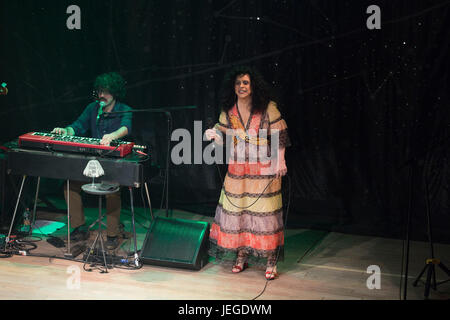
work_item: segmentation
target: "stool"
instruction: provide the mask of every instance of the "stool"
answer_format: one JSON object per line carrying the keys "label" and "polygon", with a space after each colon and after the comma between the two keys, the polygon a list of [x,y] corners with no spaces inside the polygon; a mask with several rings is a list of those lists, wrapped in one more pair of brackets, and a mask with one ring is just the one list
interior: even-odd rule
{"label": "stool", "polygon": [[[98,222],[98,228],[97,235],[93,243],[90,248],[87,256],[84,262],[83,268],[87,271],[92,271],[92,269],[86,269],[85,266],[88,261],[91,254],[95,249],[98,241],[100,243],[100,247],[102,252],[105,270],[101,271],[101,273],[107,273],[107,265],[105,251],[103,242],[102,231],[102,196],[112,194],[118,192],[121,188],[117,185],[97,183],[90,183],[82,186],[82,190],[86,193],[99,196],[99,216],[97,220],[94,224]],[[96,264],[94,262],[91,267]]]}

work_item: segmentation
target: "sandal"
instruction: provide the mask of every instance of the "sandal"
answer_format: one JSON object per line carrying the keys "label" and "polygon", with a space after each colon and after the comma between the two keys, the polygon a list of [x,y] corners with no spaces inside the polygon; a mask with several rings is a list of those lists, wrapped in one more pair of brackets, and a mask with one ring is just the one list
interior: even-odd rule
{"label": "sandal", "polygon": [[273,280],[278,277],[278,273],[276,269],[276,267],[273,267],[271,271],[266,270],[269,268],[266,269],[265,276],[266,280]]}
{"label": "sandal", "polygon": [[[248,263],[247,262],[242,265],[243,266],[238,265],[234,265],[232,268],[232,272],[235,273],[239,273],[246,269],[248,267]],[[235,269],[239,271],[234,271]]]}
{"label": "sandal", "polygon": [[278,273],[275,271],[266,271],[265,276],[266,280],[273,280],[278,277]]}
{"label": "sandal", "polygon": [[247,255],[243,250],[239,250],[241,251],[238,251],[237,258],[236,262],[232,269],[233,274],[234,273],[238,273],[241,272],[248,267],[247,259]]}

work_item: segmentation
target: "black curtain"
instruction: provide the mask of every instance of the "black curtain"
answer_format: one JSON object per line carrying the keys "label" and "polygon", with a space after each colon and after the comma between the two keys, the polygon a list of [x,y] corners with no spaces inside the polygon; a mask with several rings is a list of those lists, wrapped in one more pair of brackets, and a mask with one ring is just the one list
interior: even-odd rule
{"label": "black curtain", "polygon": [[[289,204],[288,226],[315,228],[345,232],[403,237],[408,206],[412,203],[413,238],[425,239],[427,208],[431,214],[436,240],[449,241],[448,160],[449,56],[450,1],[407,0],[385,1],[289,0],[259,1],[255,0],[103,1],[43,1],[1,1],[1,21],[0,80],[8,83],[8,96],[0,96],[1,140],[7,142],[26,132],[48,130],[72,122],[92,99],[92,82],[99,73],[119,71],[127,80],[127,103],[134,108],[197,106],[195,110],[172,111],[172,129],[186,128],[193,132],[194,121],[210,122],[219,115],[219,88],[224,75],[232,66],[245,64],[257,67],[272,86],[279,107],[288,124],[293,146],[286,151],[290,183],[284,180],[284,201]],[[213,216],[221,186],[221,180],[215,165],[177,165],[170,166],[170,206]],[[151,188],[155,198],[160,198],[167,151],[168,120],[164,114],[149,113],[137,115],[131,140],[149,145],[154,165],[162,171]],[[366,25],[368,6],[377,4],[381,10],[381,30],[369,30]],[[66,25],[69,5],[77,5],[81,10],[81,30],[69,30]]]}

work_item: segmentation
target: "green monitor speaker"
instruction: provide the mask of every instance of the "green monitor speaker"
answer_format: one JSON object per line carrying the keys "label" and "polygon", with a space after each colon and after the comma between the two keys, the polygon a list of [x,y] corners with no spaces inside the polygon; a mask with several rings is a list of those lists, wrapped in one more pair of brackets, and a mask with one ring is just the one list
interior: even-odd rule
{"label": "green monitor speaker", "polygon": [[156,217],[152,222],[145,238],[140,254],[140,260],[145,264],[188,269],[199,270],[208,263],[208,249],[209,227],[208,222],[160,217]]}

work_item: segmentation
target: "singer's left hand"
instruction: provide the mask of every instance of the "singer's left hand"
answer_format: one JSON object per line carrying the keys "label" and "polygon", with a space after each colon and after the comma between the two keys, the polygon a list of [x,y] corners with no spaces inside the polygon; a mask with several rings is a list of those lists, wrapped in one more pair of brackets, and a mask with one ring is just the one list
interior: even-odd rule
{"label": "singer's left hand", "polygon": [[114,136],[111,134],[105,134],[102,138],[100,142],[101,145],[109,146],[112,141],[114,140]]}
{"label": "singer's left hand", "polygon": [[277,179],[279,177],[285,176],[287,173],[287,167],[285,162],[283,158],[278,164],[277,171],[276,170],[276,175]]}

